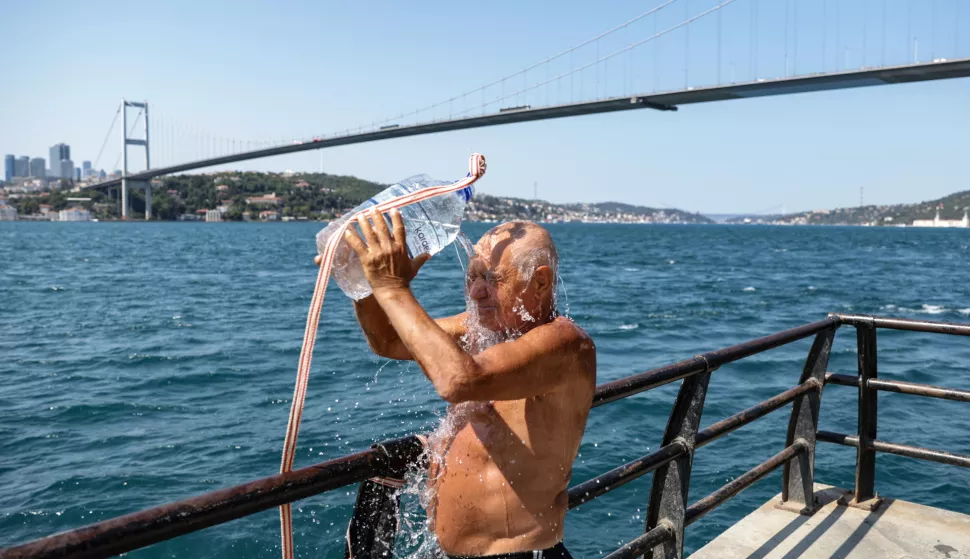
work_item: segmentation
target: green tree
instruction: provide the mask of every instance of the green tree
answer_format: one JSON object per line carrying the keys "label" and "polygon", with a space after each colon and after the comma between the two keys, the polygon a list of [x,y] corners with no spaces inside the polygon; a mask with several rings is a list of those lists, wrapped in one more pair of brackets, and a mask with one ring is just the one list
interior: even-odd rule
{"label": "green tree", "polygon": [[30,215],[35,214],[39,212],[39,204],[36,199],[32,198],[27,199],[22,199],[17,209],[20,214],[26,215]]}

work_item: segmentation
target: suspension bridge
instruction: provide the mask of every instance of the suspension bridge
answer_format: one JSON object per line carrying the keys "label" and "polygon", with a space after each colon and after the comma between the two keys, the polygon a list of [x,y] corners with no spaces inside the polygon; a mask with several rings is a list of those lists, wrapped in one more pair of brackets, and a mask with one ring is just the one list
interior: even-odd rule
{"label": "suspension bridge", "polygon": [[[121,117],[121,177],[86,185],[85,189],[120,189],[121,216],[128,218],[128,191],[132,188],[145,189],[146,219],[151,219],[151,178],[259,158],[361,143],[464,129],[641,109],[670,112],[691,104],[852,88],[970,77],[970,4],[964,0],[869,0],[849,4],[836,0],[665,0],[612,28],[516,72],[425,107],[349,129],[304,138],[269,141],[239,140],[196,129],[167,117],[149,117],[147,102],[123,101],[107,133],[95,167],[101,159]],[[144,169],[131,170],[127,150],[132,146],[145,148]],[[138,112],[129,128],[128,114],[137,108]]]}

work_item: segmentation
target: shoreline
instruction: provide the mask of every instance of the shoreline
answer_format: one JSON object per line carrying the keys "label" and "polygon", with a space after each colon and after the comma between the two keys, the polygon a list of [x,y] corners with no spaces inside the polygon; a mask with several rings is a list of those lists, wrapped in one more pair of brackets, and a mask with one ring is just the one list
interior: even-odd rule
{"label": "shoreline", "polygon": [[[968,227],[942,227],[907,225],[880,225],[841,223],[837,224],[802,224],[780,223],[740,223],[720,222],[708,223],[686,222],[651,222],[629,221],[552,221],[534,220],[534,222],[543,225],[629,225],[652,226],[715,226],[748,227],[822,228],[841,227],[888,229],[951,230],[970,230]],[[130,223],[134,224],[157,223],[228,224],[289,224],[308,223],[329,224],[329,220],[272,220],[230,221],[208,222],[204,221],[156,220],[146,221],[142,219],[82,220],[64,221],[44,219],[17,219],[15,220],[0,220],[0,223],[27,222],[34,223]],[[513,220],[497,221],[477,221],[467,220],[462,223],[497,224]]]}

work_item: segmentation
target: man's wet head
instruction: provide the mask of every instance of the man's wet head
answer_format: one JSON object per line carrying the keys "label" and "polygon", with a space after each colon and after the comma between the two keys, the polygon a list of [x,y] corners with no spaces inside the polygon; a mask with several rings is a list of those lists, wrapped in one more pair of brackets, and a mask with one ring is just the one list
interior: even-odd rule
{"label": "man's wet head", "polygon": [[486,232],[476,245],[475,257],[469,263],[467,283],[470,311],[477,315],[481,325],[491,330],[523,333],[536,326],[547,323],[555,314],[555,300],[558,276],[558,253],[549,233],[539,225],[525,221],[516,221],[502,224]]}

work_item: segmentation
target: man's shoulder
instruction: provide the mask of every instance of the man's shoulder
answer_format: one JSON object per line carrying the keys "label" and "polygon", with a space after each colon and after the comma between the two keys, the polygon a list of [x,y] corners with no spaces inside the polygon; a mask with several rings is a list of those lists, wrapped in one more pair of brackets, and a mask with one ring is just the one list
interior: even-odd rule
{"label": "man's shoulder", "polygon": [[561,357],[566,357],[570,363],[576,364],[568,369],[591,374],[595,376],[596,360],[596,350],[594,342],[585,330],[569,318],[560,316],[542,326],[546,338],[549,342],[548,350],[556,353]]}
{"label": "man's shoulder", "polygon": [[591,338],[586,331],[571,319],[563,316],[559,316],[543,326],[551,333],[560,337],[563,341],[571,344],[575,344],[577,350],[586,351],[595,351],[595,346]]}

